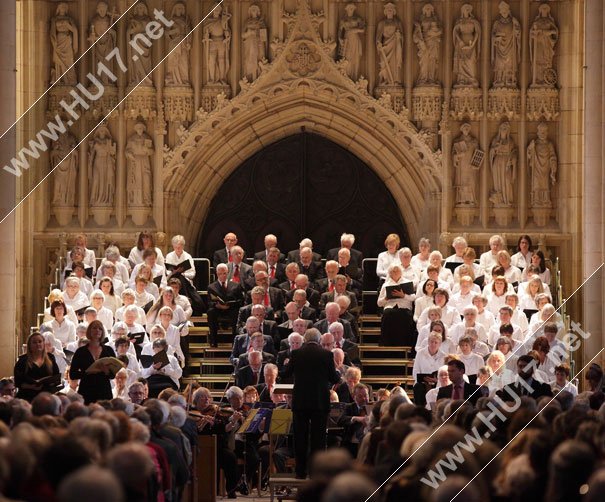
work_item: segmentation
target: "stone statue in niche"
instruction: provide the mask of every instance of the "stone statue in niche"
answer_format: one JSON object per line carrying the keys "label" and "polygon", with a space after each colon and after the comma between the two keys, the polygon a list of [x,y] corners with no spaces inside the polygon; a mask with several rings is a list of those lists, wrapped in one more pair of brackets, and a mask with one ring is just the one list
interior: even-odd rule
{"label": "stone statue in niche", "polygon": [[154,152],[152,139],[146,132],[146,125],[142,122],[138,122],[134,127],[135,133],[129,137],[126,146],[125,154],[128,162],[127,179],[127,197],[129,206],[136,207],[150,207],[152,203],[152,164],[150,159]]}
{"label": "stone statue in niche", "polygon": [[116,164],[116,143],[113,141],[111,133],[106,125],[101,125],[94,133],[93,140],[89,142],[88,163],[88,179],[90,180],[89,203],[91,207],[113,207],[116,182],[115,178]]}
{"label": "stone statue in niche", "polygon": [[553,64],[555,49],[559,36],[559,31],[550,12],[550,6],[544,2],[539,8],[539,12],[531,27],[529,44],[532,75],[532,87],[554,87],[556,83],[557,77]]}
{"label": "stone statue in niche", "polygon": [[[143,2],[138,2],[133,9],[133,14],[129,21],[127,30],[128,54],[128,68],[130,79],[130,85],[136,85],[140,83],[141,86],[151,87],[153,85],[150,74],[152,68],[151,53],[151,48],[140,40],[133,41],[137,35],[141,34],[145,35],[146,27],[153,20],[149,17],[147,5]],[[139,49],[134,49],[130,42],[132,42]]]}
{"label": "stone statue in niche", "polygon": [[422,15],[419,21],[415,23],[413,35],[413,41],[418,46],[419,71],[417,85],[438,85],[438,81],[437,74],[440,56],[440,49],[442,37],[442,27],[440,22],[435,13],[434,6],[428,2],[422,9]]}
{"label": "stone statue in niche", "polygon": [[518,153],[517,148],[513,140],[510,136],[510,123],[506,121],[500,124],[498,132],[491,141],[489,153],[490,164],[492,172],[493,184],[493,189],[490,195],[490,201],[497,207],[510,207],[514,201],[514,189],[517,173]]}
{"label": "stone statue in niche", "polygon": [[544,207],[548,208],[552,207],[550,192],[550,187],[555,185],[556,181],[557,167],[557,158],[554,146],[548,139],[548,127],[546,123],[542,122],[537,127],[537,138],[530,142],[527,149],[527,158],[531,182],[530,203],[531,207]]}
{"label": "stone statue in niche", "polygon": [[355,15],[356,5],[352,3],[348,3],[345,8],[346,15],[340,20],[338,29],[339,51],[339,56],[348,62],[347,70],[347,74],[354,82],[360,77],[359,71],[363,50],[363,35],[365,31],[365,22],[360,16]]}
{"label": "stone statue in niche", "polygon": [[479,147],[479,143],[476,137],[470,135],[471,127],[469,123],[463,123],[460,127],[461,135],[454,139],[452,151],[453,164],[455,173],[456,206],[476,207],[477,203],[477,196],[476,191],[478,172],[481,164],[472,162],[475,152]]}
{"label": "stone statue in niche", "polygon": [[51,166],[53,168],[54,184],[52,203],[54,207],[73,207],[75,204],[75,191],[77,183],[77,175],[79,155],[78,150],[74,149],[77,143],[75,138],[71,133],[67,132],[58,137],[57,141],[53,142],[50,158]]}
{"label": "stone statue in niche", "polygon": [[167,31],[168,48],[167,49],[170,55],[167,58],[167,65],[165,79],[166,85],[171,85],[182,86],[190,84],[190,78],[189,74],[191,45],[190,38],[191,24],[187,16],[184,2],[177,2],[173,7],[171,13],[171,19],[174,23]]}
{"label": "stone statue in niche", "polygon": [[51,79],[51,83],[57,82],[67,85],[76,85],[77,81],[75,67],[71,66],[75,63],[75,56],[78,51],[78,30],[74,19],[68,15],[68,3],[62,2],[57,5],[56,14],[51,20],[50,31],[50,39],[52,55]]}
{"label": "stone statue in niche", "polygon": [[[96,73],[98,63],[103,63],[112,73],[114,66],[113,58],[107,57],[116,46],[117,38],[116,30],[110,27],[114,21],[115,12],[111,14],[108,13],[108,3],[102,0],[97,3],[96,14],[91,20],[90,31],[88,41],[93,45],[93,62],[92,66],[93,74],[98,74]],[[104,71],[102,74],[97,76],[101,81],[105,85],[112,83],[107,75]]]}
{"label": "stone statue in niche", "polygon": [[208,83],[214,83],[227,84],[227,74],[229,70],[229,51],[231,36],[231,32],[229,26],[229,21],[231,14],[223,11],[221,5],[217,5],[212,12],[212,15],[205,23],[203,31],[203,41],[205,52],[204,58],[207,63],[208,73]]}
{"label": "stone statue in niche", "polygon": [[401,71],[403,64],[403,28],[401,23],[396,14],[396,9],[394,4],[389,2],[384,7],[384,12],[385,18],[379,22],[376,31],[376,37],[377,55],[379,64],[378,85],[393,85],[402,83]]}
{"label": "stone statue in niche", "polygon": [[243,65],[244,75],[249,83],[257,79],[260,73],[260,62],[266,59],[266,55],[268,39],[267,28],[264,18],[262,17],[260,7],[253,3],[248,10],[248,18],[245,23],[242,36],[243,42]]}
{"label": "stone statue in niche", "polygon": [[519,21],[511,14],[509,4],[503,1],[499,5],[499,15],[494,22],[492,28],[491,51],[491,58],[493,74],[493,87],[512,88],[517,88],[518,78],[518,71],[520,63],[521,37],[521,29]]}
{"label": "stone statue in niche", "polygon": [[468,87],[479,88],[478,69],[478,63],[480,54],[481,28],[479,21],[475,18],[472,12],[473,7],[469,4],[464,4],[461,8],[461,16],[456,22],[453,31],[454,56],[453,67],[453,75],[454,87]]}

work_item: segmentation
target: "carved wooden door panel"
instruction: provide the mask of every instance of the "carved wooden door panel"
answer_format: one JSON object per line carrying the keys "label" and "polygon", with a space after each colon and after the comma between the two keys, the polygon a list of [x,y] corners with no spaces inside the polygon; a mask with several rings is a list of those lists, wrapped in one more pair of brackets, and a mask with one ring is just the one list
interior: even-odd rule
{"label": "carved wooden door panel", "polygon": [[384,249],[384,237],[391,232],[399,233],[403,245],[409,243],[406,229],[394,199],[380,178],[362,161],[340,146],[318,135],[303,133],[281,140],[265,148],[246,161],[228,177],[213,200],[198,243],[199,256],[212,256],[212,251],[223,246],[222,238],[227,231],[235,232],[248,257],[263,248],[263,236],[271,232],[277,236],[280,249],[285,253],[296,248],[303,237],[311,237],[315,249],[323,255],[328,249],[338,246],[341,232],[355,233],[356,239],[355,247],[363,252],[366,257],[375,256]]}

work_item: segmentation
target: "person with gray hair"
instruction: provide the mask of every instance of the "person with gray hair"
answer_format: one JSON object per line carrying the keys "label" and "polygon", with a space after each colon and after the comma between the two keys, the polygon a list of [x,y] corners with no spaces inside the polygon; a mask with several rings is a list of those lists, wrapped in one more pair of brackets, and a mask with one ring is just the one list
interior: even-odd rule
{"label": "person with gray hair", "polygon": [[467,242],[465,238],[461,236],[456,236],[452,242],[452,246],[455,252],[449,256],[445,259],[445,263],[460,263],[458,264],[464,263],[463,254],[465,250],[468,246]]}
{"label": "person with gray hair", "polygon": [[228,267],[224,262],[216,266],[216,276],[217,280],[208,285],[208,307],[207,314],[209,329],[209,342],[211,347],[218,347],[217,336],[219,319],[223,319],[228,320],[234,338],[237,334],[237,323],[239,310],[244,300],[244,296],[242,287],[239,283],[229,280],[228,275]]}
{"label": "person with gray hair", "polygon": [[351,248],[355,242],[355,238],[354,234],[344,232],[341,236],[340,239],[340,247],[331,248],[328,252],[326,256],[327,260],[332,259],[337,260],[340,249],[347,249],[350,254],[350,261],[355,264],[360,271],[362,267],[363,257],[363,253],[356,249]]}
{"label": "person with gray hair", "polygon": [[141,373],[143,377],[147,379],[149,387],[149,396],[155,398],[163,389],[168,388],[179,389],[179,380],[182,375],[182,369],[179,364],[177,359],[172,355],[167,353],[168,344],[165,338],[160,338],[153,341],[152,348],[154,355],[159,357],[159,353],[165,353],[168,363],[154,362],[148,367],[143,369]]}
{"label": "person with gray hair", "polygon": [[116,475],[109,470],[95,465],[89,465],[73,472],[64,479],[58,487],[57,498],[58,502],[81,502],[84,494],[87,502],[125,502],[124,492],[120,483]]}
{"label": "person with gray hair", "polygon": [[326,444],[326,425],[329,412],[330,400],[329,388],[340,380],[340,376],[335,368],[332,354],[322,349],[319,345],[321,334],[317,329],[310,328],[305,333],[305,345],[291,354],[290,360],[281,373],[284,378],[292,377],[294,382],[292,408],[293,412],[294,437],[296,464],[296,477],[303,479],[307,474],[307,447],[310,446],[310,454],[325,448]]}

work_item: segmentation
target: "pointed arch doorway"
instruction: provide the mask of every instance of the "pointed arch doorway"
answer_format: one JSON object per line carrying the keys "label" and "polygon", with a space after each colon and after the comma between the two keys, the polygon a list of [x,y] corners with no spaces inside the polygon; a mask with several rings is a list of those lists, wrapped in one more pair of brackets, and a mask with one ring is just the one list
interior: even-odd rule
{"label": "pointed arch doorway", "polygon": [[319,135],[304,132],[283,139],[266,147],[242,163],[224,182],[213,199],[197,244],[198,256],[211,256],[213,250],[221,247],[224,234],[228,231],[234,231],[248,256],[263,248],[263,236],[269,232],[277,235],[280,249],[284,252],[297,248],[302,237],[311,237],[315,249],[323,255],[328,249],[339,246],[339,237],[343,231],[354,233],[356,237],[355,247],[363,252],[365,256],[375,256],[384,249],[383,242],[386,235],[392,232],[399,234],[403,245],[409,245],[408,233],[397,204],[387,187],[371,168],[343,147]]}

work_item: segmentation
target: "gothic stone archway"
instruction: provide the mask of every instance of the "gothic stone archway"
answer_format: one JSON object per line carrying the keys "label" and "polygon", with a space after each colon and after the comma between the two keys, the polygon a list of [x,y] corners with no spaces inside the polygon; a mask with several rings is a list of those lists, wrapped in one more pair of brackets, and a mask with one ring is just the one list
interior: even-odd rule
{"label": "gothic stone archway", "polygon": [[197,256],[210,256],[213,250],[222,246],[222,239],[226,229],[234,231],[238,236],[239,243],[250,252],[263,248],[263,236],[268,232],[276,233],[283,251],[297,248],[300,239],[306,235],[313,240],[315,249],[322,253],[338,245],[338,236],[344,231],[353,232],[357,237],[355,247],[363,252],[365,256],[375,256],[384,249],[383,242],[385,234],[397,232],[405,244],[409,243],[406,230],[395,201],[381,179],[360,160],[345,149],[318,135],[303,133],[286,138],[270,145],[247,160],[230,175],[220,188],[210,207],[197,247]]}

